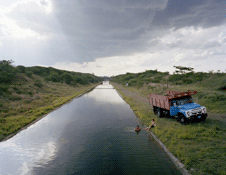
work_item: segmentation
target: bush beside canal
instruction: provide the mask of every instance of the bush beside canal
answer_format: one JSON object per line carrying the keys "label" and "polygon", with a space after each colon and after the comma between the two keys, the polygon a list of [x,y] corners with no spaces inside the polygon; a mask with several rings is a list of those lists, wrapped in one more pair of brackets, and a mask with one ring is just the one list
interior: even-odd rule
{"label": "bush beside canal", "polygon": [[211,115],[207,118],[205,122],[198,123],[194,123],[187,125],[182,125],[174,119],[170,118],[157,118],[154,114],[151,107],[148,102],[146,91],[139,87],[127,87],[114,83],[112,83],[119,92],[123,97],[125,101],[129,104],[134,111],[137,116],[141,119],[146,126],[150,125],[151,121],[153,118],[156,120],[157,126],[150,129],[166,146],[173,155],[179,159],[185,166],[189,170],[191,174],[226,174],[226,169],[225,165],[226,163],[226,125],[225,121],[221,121],[217,120]]}

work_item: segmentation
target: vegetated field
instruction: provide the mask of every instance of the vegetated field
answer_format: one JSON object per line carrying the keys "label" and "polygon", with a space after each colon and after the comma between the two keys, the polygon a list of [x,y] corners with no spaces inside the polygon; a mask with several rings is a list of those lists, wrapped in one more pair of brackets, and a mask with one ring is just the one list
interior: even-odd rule
{"label": "vegetated field", "polygon": [[[15,133],[19,130],[33,121],[41,117],[75,97],[83,93],[99,84],[100,78],[90,74],[85,74],[62,71],[56,69],[50,68],[37,67],[27,68],[21,66],[17,67],[13,67],[9,61],[1,61],[0,64],[0,132],[0,140],[2,140],[11,134]],[[52,77],[52,79],[48,79],[49,75],[47,72],[45,77],[43,74],[49,70],[48,69],[55,72],[50,75],[57,75]],[[56,78],[60,79],[53,79]]]}
{"label": "vegetated field", "polygon": [[[147,72],[136,74],[131,74],[129,73],[112,78],[112,83],[131,107],[137,115],[144,123],[146,125],[150,125],[152,119],[156,119],[157,126],[151,129],[152,131],[166,146],[185,166],[191,174],[226,174],[226,126],[226,93],[224,89],[226,81],[226,73],[204,73],[203,78],[199,81],[195,81],[188,83],[182,82],[183,75],[179,75],[178,81],[172,81],[172,75],[155,71],[145,71]],[[186,91],[189,90],[197,90],[198,94],[194,95],[193,99],[199,103],[199,104],[207,107],[208,115],[207,119],[204,122],[194,123],[187,125],[182,125],[174,119],[170,118],[158,118],[153,113],[152,108],[149,104],[147,95],[150,93],[166,95],[166,90]],[[129,82],[133,82],[127,87],[124,84]],[[195,76],[195,75],[188,77],[192,80]],[[154,77],[160,77],[156,84],[157,78]],[[136,85],[136,81],[141,82]]]}

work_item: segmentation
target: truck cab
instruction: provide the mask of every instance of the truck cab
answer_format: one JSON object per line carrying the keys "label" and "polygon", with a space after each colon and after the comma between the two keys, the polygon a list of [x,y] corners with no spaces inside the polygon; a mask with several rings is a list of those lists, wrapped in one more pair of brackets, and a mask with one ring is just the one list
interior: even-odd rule
{"label": "truck cab", "polygon": [[176,99],[173,99],[170,108],[170,115],[175,117],[176,118],[181,121],[182,124],[185,123],[191,122],[196,120],[200,120],[204,121],[206,119],[207,115],[207,111],[205,107],[198,104],[194,102],[191,96],[189,96],[185,97]]}

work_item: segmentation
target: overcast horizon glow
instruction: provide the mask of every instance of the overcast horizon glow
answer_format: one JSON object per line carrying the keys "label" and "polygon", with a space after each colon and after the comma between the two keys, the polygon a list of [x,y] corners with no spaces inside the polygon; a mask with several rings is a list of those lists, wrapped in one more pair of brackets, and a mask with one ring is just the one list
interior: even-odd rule
{"label": "overcast horizon glow", "polygon": [[58,0],[9,0],[0,2],[0,52],[1,60],[13,60],[15,65],[52,67],[65,70],[87,73],[93,73],[98,76],[111,76],[130,72],[135,73],[147,70],[157,70],[163,72],[167,71],[171,73],[175,70],[173,66],[179,66],[193,67],[195,72],[221,71],[226,72],[226,0],[139,0],[111,0],[107,1],[101,0],[64,1]]}

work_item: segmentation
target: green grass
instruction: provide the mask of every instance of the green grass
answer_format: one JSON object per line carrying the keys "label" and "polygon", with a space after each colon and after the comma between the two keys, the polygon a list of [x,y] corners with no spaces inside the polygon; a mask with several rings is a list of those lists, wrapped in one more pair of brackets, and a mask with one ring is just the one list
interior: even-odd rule
{"label": "green grass", "polygon": [[[130,87],[126,88],[120,85],[113,84],[123,97],[127,103],[131,106],[137,116],[142,120],[145,125],[150,125],[151,121],[153,118],[156,120],[157,126],[151,129],[151,130],[166,146],[185,166],[193,174],[225,174],[226,170],[225,163],[226,165],[226,122],[222,123],[221,121],[216,121],[211,118],[207,118],[205,122],[198,123],[194,123],[187,125],[182,125],[174,119],[170,118],[157,118],[152,111],[152,109],[148,102],[144,100],[147,94],[146,89]],[[127,91],[134,92],[129,95],[124,92]],[[160,94],[163,88],[158,90],[154,89],[154,91],[158,91]],[[181,87],[182,89],[186,87]]]}
{"label": "green grass", "polygon": [[[195,90],[199,93],[193,96],[199,104],[207,107],[208,112],[218,114],[226,114],[226,90],[222,90],[221,91],[222,87],[226,87],[226,73],[218,73],[220,72],[212,73],[214,72],[206,73],[201,72],[182,74],[174,74],[172,75],[166,72],[159,72],[156,70],[150,70],[140,73],[128,73],[116,76],[111,78],[113,82],[124,85],[127,83],[129,83],[128,89],[132,91],[136,92],[145,97],[149,94],[156,94],[165,95],[167,90],[180,91]],[[155,83],[155,85],[151,85],[148,83]]]}
{"label": "green grass", "polygon": [[6,91],[2,95],[0,99],[0,140],[2,140],[9,135],[15,133],[25,126],[29,124],[35,120],[43,116],[51,111],[67,102],[73,98],[85,92],[98,84],[98,83],[93,84],[72,86],[65,83],[49,82],[45,81],[41,76],[34,75],[30,78],[23,75],[21,79],[26,79],[26,81],[17,81],[8,85]]}

